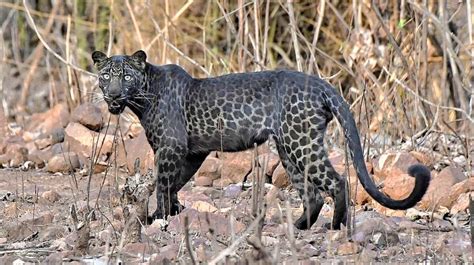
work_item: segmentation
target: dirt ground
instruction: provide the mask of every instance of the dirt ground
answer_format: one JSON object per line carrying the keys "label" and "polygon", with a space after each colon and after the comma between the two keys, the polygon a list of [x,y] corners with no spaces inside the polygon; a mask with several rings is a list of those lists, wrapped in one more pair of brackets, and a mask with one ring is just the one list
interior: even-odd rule
{"label": "dirt ground", "polygon": [[[286,224],[287,219],[295,220],[302,212],[296,192],[290,189],[281,189],[265,184],[265,195],[266,209],[263,224],[252,216],[252,186],[248,185],[241,191],[242,185],[233,184],[222,189],[211,187],[194,187],[191,181],[179,194],[180,202],[187,207],[180,215],[171,217],[165,225],[159,220],[150,225],[143,224],[140,243],[126,243],[121,236],[127,228],[121,203],[121,191],[126,175],[122,173],[97,174],[92,176],[89,195],[89,212],[87,201],[88,176],[52,174],[37,170],[26,171],[2,169],[0,174],[0,264],[10,264],[16,260],[31,262],[98,264],[120,261],[128,263],[179,263],[188,264],[193,262],[218,263],[282,263],[293,264],[297,261],[310,264],[386,262],[399,263],[472,263],[472,253],[468,225],[469,216],[460,215],[450,218],[434,213],[409,217],[385,216],[367,208],[356,207],[354,227],[351,234],[346,228],[336,231],[325,228],[331,219],[332,211],[331,203],[326,204],[317,222],[310,230],[300,231]],[[82,227],[89,227],[90,237],[85,250],[77,249]],[[155,203],[152,195],[149,205],[153,208]],[[73,221],[72,215],[77,215],[79,223]]]}

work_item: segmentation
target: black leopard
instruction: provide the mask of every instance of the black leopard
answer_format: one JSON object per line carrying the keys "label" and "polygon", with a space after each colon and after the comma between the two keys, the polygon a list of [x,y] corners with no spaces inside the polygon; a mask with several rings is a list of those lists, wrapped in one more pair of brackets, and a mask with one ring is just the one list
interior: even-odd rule
{"label": "black leopard", "polygon": [[379,191],[369,175],[364,160],[357,128],[348,105],[332,86],[323,80],[300,72],[284,70],[229,74],[212,78],[194,78],[177,65],[157,66],[146,62],[146,52],[138,51],[131,55],[119,55],[108,57],[102,52],[96,51],[91,55],[99,74],[99,84],[111,114],[120,114],[126,106],[136,114],[145,130],[147,138],[155,154],[159,154],[155,164],[157,175],[157,208],[153,216],[159,218],[178,213],[181,207],[177,199],[177,192],[186,184],[199,168],[206,157],[213,149],[231,152],[244,150],[265,142],[271,137],[275,141],[280,159],[290,178],[293,186],[304,200],[304,212],[294,225],[300,229],[307,229],[316,221],[324,202],[321,192],[328,194],[334,199],[335,206],[332,228],[337,229],[346,222],[346,180],[335,171],[328,158],[323,141],[327,125],[334,115],[343,128],[357,174],[365,190],[380,204],[391,209],[406,209],[414,206],[426,192],[430,181],[430,171],[424,165],[416,165],[409,168],[408,173],[416,179],[414,189],[406,199],[394,200]]}

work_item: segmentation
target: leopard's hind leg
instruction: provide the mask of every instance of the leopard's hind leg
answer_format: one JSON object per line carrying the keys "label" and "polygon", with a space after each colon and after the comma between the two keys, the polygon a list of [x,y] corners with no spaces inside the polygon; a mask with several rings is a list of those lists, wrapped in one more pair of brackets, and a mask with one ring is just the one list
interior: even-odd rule
{"label": "leopard's hind leg", "polygon": [[[333,167],[324,149],[322,152],[322,163],[324,166],[319,166],[319,176],[316,177],[319,178],[312,181],[316,182],[319,189],[325,189],[329,195],[333,198],[334,204],[334,212],[331,227],[333,229],[340,229],[342,224],[346,225],[347,217],[347,194],[346,190],[347,186],[347,181],[345,177],[338,174]],[[330,182],[325,179],[330,179],[331,185],[326,185]]]}
{"label": "leopard's hind leg", "polygon": [[302,215],[297,219],[295,223],[295,227],[302,230],[304,229],[308,229],[315,223],[324,204],[324,200],[316,186],[306,178],[305,182],[305,175],[298,170],[297,166],[292,163],[286,153],[280,140],[275,139],[277,147],[281,162],[287,173],[293,186],[298,192],[303,202],[304,211]]}
{"label": "leopard's hind leg", "polygon": [[[325,150],[323,140],[326,127],[327,121],[323,119],[313,119],[313,123],[306,123],[306,126],[296,126],[290,122],[284,121],[282,125],[283,134],[280,140],[280,156],[294,186],[300,193],[303,200],[307,197],[310,206],[296,223],[297,228],[306,228],[311,226],[316,220],[323,204],[323,200],[320,192],[324,192],[334,199],[335,207],[333,221],[331,227],[335,229],[340,229],[340,225],[346,222],[347,205],[346,200],[346,180],[337,173],[332,166]],[[305,176],[307,178],[306,191],[305,188]],[[301,128],[301,130],[296,131],[294,127]],[[308,221],[308,210],[310,218]],[[301,120],[305,121],[302,116]],[[311,111],[307,112],[311,115]]]}

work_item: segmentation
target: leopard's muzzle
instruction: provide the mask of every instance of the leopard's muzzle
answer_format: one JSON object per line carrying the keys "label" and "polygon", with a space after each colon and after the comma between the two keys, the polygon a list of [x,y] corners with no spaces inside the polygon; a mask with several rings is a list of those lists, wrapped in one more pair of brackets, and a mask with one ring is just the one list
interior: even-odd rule
{"label": "leopard's muzzle", "polygon": [[122,113],[125,108],[127,99],[128,98],[124,95],[123,95],[119,89],[111,89],[105,99],[108,105],[108,108],[109,112],[115,115]]}

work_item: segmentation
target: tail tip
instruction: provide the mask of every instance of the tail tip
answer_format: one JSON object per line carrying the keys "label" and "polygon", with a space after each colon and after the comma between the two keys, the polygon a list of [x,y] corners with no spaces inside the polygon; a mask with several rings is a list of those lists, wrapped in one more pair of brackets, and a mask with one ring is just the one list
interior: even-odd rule
{"label": "tail tip", "polygon": [[421,179],[425,181],[423,182],[429,182],[431,178],[431,174],[429,169],[425,166],[420,164],[416,164],[411,166],[408,168],[408,174],[411,176],[416,178],[417,179]]}

